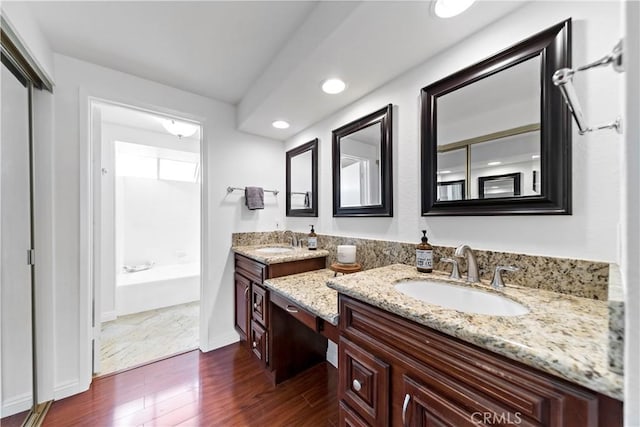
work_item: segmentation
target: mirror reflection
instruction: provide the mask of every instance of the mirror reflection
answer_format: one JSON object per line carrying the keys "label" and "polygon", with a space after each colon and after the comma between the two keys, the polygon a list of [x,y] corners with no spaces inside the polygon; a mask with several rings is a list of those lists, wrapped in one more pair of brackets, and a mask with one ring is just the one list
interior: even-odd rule
{"label": "mirror reflection", "polygon": [[340,166],[341,170],[340,177],[341,207],[352,207],[378,205],[381,203],[381,175],[380,170],[381,142],[381,124],[378,122],[357,131],[341,139],[340,156]]}
{"label": "mirror reflection", "polygon": [[[540,182],[533,183],[539,178],[540,162],[540,74],[541,60],[539,55],[528,60],[438,97],[437,134],[437,200],[442,201],[529,196],[539,194]],[[516,192],[513,182],[503,178],[500,182],[495,176],[517,175],[521,185]]]}
{"label": "mirror reflection", "polygon": [[306,216],[317,217],[318,213],[317,205],[318,203],[317,184],[318,140],[316,139],[286,152],[286,212],[287,216]]}
{"label": "mirror reflection", "polygon": [[340,127],[332,132],[333,209],[335,217],[346,216],[393,216],[392,175],[392,105],[390,104],[381,109]]}
{"label": "mirror reflection", "polygon": [[312,158],[312,154],[310,150],[305,152],[291,158],[291,190],[289,194],[291,202],[291,209],[305,209],[312,208],[312,170],[311,166]]}

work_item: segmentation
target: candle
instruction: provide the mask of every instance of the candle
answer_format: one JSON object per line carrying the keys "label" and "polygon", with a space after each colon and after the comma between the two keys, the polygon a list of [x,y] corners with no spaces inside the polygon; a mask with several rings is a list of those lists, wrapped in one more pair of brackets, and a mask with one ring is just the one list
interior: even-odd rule
{"label": "candle", "polygon": [[352,245],[337,245],[337,259],[339,263],[344,264],[354,264],[356,261],[356,246]]}

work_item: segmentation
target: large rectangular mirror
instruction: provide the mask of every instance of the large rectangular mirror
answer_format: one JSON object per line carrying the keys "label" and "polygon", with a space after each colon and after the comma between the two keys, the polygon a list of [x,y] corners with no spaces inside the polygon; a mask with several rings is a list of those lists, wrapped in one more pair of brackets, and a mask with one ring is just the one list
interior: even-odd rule
{"label": "large rectangular mirror", "polygon": [[391,141],[391,125],[392,105],[388,106],[382,109],[339,128],[333,131],[333,192],[334,216],[392,216]]}
{"label": "large rectangular mirror", "polygon": [[569,114],[563,106],[561,95],[552,83],[552,74],[559,68],[570,66],[570,20],[567,20],[489,58],[449,76],[422,89],[421,143],[422,147],[422,215],[559,214],[570,214],[571,165],[570,161],[571,141]]}
{"label": "large rectangular mirror", "polygon": [[286,152],[286,215],[294,217],[318,217],[318,138]]}

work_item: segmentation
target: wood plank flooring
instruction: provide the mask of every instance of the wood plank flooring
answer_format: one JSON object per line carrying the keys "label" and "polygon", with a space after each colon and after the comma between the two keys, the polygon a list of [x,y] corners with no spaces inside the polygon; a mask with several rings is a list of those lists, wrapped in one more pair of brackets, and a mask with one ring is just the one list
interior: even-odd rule
{"label": "wood plank flooring", "polygon": [[23,421],[25,421],[30,411],[25,411],[20,413],[5,417],[0,420],[0,427],[18,427],[22,426]]}
{"label": "wood plank flooring", "polygon": [[44,426],[123,426],[336,426],[338,418],[337,387],[337,370],[325,361],[274,388],[258,363],[241,344],[234,344],[208,353],[202,353],[197,350],[117,374],[94,379],[91,389],[84,393],[54,402],[44,422]]}

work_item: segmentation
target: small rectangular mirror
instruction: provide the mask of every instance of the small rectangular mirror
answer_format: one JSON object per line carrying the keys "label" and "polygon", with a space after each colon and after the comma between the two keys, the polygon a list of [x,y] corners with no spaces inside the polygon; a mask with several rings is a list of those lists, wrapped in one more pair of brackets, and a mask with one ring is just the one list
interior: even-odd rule
{"label": "small rectangular mirror", "polygon": [[334,216],[392,216],[391,152],[391,117],[392,105],[388,106],[382,109],[333,131],[333,190]]}
{"label": "small rectangular mirror", "polygon": [[286,152],[286,215],[296,217],[318,217],[318,138]]}

